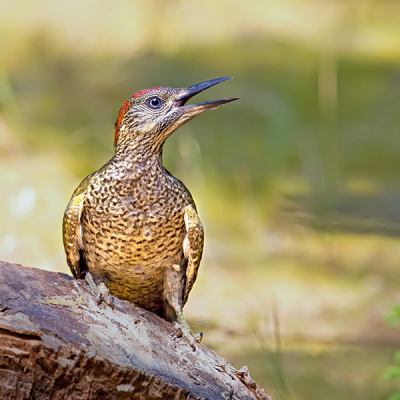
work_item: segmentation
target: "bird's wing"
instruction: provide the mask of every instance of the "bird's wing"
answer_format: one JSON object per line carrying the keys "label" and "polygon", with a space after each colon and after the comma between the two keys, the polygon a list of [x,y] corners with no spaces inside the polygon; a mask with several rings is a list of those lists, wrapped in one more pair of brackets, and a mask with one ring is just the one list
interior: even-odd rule
{"label": "bird's wing", "polygon": [[188,206],[185,210],[185,214],[186,236],[183,244],[184,250],[184,254],[188,261],[186,272],[186,282],[183,295],[183,302],[182,307],[186,303],[190,292],[196,279],[203,251],[204,239],[204,230],[201,222],[194,207]]}
{"label": "bird's wing", "polygon": [[83,201],[85,197],[87,185],[84,180],[74,193],[65,211],[63,221],[63,242],[68,264],[72,273],[76,278],[80,278],[82,273],[84,272],[85,265],[82,257],[83,243],[82,238],[81,219],[83,208]]}

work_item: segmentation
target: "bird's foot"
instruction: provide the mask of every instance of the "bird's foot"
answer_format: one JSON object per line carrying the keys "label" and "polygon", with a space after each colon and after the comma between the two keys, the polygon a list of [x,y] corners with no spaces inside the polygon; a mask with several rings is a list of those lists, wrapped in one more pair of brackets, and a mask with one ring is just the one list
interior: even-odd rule
{"label": "bird's foot", "polygon": [[181,319],[178,314],[178,319],[179,320],[174,323],[176,330],[172,335],[172,337],[184,337],[188,343],[189,343],[192,348],[193,352],[194,350],[195,352],[197,343],[200,343],[203,337],[203,333],[201,332],[194,334],[191,330],[189,326],[183,316],[183,314],[181,314]]}
{"label": "bird's foot", "polygon": [[186,339],[194,351],[196,350],[196,344],[201,342],[201,341],[203,337],[203,333],[201,332],[194,334],[193,334],[191,330],[186,330],[177,324],[175,325],[176,329],[175,331],[172,335],[172,337],[179,337],[177,338],[183,337]]}
{"label": "bird's foot", "polygon": [[102,281],[99,285],[96,285],[96,284],[90,272],[85,273],[85,280],[87,283],[92,293],[93,293],[96,298],[97,304],[99,305],[103,302],[108,305],[113,309],[114,309],[114,297],[110,294],[109,290]]}

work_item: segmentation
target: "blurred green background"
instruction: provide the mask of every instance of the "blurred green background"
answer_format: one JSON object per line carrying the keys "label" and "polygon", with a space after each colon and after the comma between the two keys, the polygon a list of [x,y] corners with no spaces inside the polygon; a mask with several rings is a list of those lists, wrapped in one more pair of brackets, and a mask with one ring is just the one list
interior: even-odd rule
{"label": "blurred green background", "polygon": [[229,360],[237,369],[248,364],[251,375],[274,399],[386,399],[396,390],[396,382],[386,382],[382,374],[400,343],[398,332],[386,326],[384,317],[392,304],[400,303],[398,264],[400,259],[400,134],[400,3],[395,0],[325,0],[172,1],[84,0],[80,1],[18,0],[0,2],[0,259],[49,270],[68,272],[62,247],[61,230],[62,214],[74,189],[84,177],[104,164],[113,155],[113,125],[122,102],[139,89],[156,86],[182,87],[229,74],[236,78],[199,95],[199,100],[240,95],[241,100],[204,115],[179,130],[167,141],[163,161],[170,171],[184,181],[193,194],[206,229],[205,253],[198,281],[184,310],[192,326],[205,332],[204,342]]}

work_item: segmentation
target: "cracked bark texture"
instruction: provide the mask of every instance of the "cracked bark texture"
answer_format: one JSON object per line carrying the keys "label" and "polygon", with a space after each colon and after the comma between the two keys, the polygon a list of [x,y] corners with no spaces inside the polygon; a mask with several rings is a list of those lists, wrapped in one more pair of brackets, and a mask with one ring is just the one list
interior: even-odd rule
{"label": "cracked bark texture", "polygon": [[74,399],[215,399],[265,400],[269,398],[250,377],[246,369],[238,371],[212,350],[201,344],[193,351],[187,342],[182,339],[171,338],[173,327],[161,318],[126,301],[115,299],[115,310],[103,304],[98,305],[83,281],[76,280],[65,274],[50,272],[0,261],[0,399]]}

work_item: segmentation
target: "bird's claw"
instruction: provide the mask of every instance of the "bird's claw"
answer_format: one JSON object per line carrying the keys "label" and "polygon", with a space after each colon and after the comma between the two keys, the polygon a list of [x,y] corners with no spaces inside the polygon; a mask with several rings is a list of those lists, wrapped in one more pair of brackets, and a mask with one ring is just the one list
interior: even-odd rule
{"label": "bird's claw", "polygon": [[102,281],[98,286],[94,281],[92,275],[88,272],[85,276],[85,280],[89,286],[91,292],[95,295],[96,299],[97,305],[99,305],[103,302],[109,306],[113,309],[114,309],[115,304],[114,297],[110,294],[109,290]]}
{"label": "bird's claw", "polygon": [[172,337],[178,337],[176,338],[184,337],[192,348],[193,352],[194,350],[195,352],[197,343],[200,343],[203,337],[203,333],[202,332],[196,333],[198,334],[193,334],[189,327],[183,327],[176,323],[176,329],[171,336]]}
{"label": "bird's claw", "polygon": [[182,331],[181,327],[179,327],[172,333],[171,337],[173,338],[177,337],[178,338],[182,337],[183,332]]}
{"label": "bird's claw", "polygon": [[97,287],[99,293],[97,297],[98,303],[99,304],[102,302],[106,303],[109,306],[113,309],[114,309],[114,297],[110,294],[109,290],[105,285],[104,283],[100,283]]}
{"label": "bird's claw", "polygon": [[110,295],[109,296],[109,306],[112,307],[110,308],[114,310],[115,304],[115,300],[114,296]]}
{"label": "bird's claw", "polygon": [[200,343],[203,338],[203,332],[199,332],[194,335],[197,342]]}

